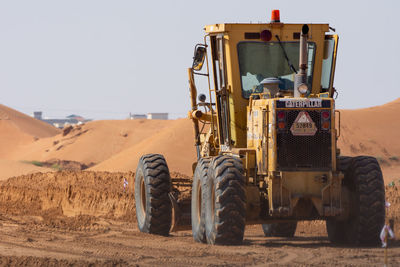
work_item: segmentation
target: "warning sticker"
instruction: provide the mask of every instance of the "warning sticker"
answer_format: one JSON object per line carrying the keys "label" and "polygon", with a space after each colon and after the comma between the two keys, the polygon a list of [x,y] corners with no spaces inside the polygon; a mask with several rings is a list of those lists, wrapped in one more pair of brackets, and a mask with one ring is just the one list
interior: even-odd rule
{"label": "warning sticker", "polygon": [[316,134],[317,128],[315,124],[312,120],[308,113],[305,111],[301,111],[293,123],[290,129],[290,130],[294,136],[312,136]]}

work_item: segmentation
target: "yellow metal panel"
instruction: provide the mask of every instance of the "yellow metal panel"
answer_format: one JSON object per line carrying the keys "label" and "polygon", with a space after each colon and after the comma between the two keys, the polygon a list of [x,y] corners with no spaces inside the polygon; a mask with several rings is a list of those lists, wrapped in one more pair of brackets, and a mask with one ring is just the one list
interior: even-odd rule
{"label": "yellow metal panel", "polygon": [[336,161],[337,144],[338,134],[336,128],[336,120],[335,103],[333,99],[329,99],[331,100],[331,127],[332,135],[331,133],[332,143],[332,150],[331,148],[332,156],[332,170],[335,171],[337,170]]}
{"label": "yellow metal panel", "polygon": [[333,97],[333,88],[334,76],[336,67],[337,51],[338,47],[339,37],[338,35],[333,35],[333,37],[335,41],[334,51],[333,56],[332,69],[331,73],[330,86],[330,96]]}
{"label": "yellow metal panel", "polygon": [[315,61],[313,72],[312,94],[315,94],[320,93],[321,86],[322,64],[324,52],[325,31],[314,31],[313,34],[313,38],[309,38],[309,41],[312,41],[316,43],[316,49],[315,58],[314,63]]}
{"label": "yellow metal panel", "polygon": [[[330,172],[282,172],[281,177],[282,175],[282,182],[283,186],[287,188],[291,193],[293,197],[322,197],[322,189],[328,184],[331,179]],[[322,177],[324,175],[328,178],[324,184]]]}
{"label": "yellow metal panel", "polygon": [[216,24],[212,25],[209,25],[205,26],[204,30],[208,33],[218,33],[225,32],[225,24]]}
{"label": "yellow metal panel", "polygon": [[[214,33],[229,32],[230,34],[233,32],[260,32],[267,29],[269,30],[273,29],[275,34],[278,31],[283,31],[279,33],[285,33],[281,38],[289,39],[293,39],[290,33],[297,32],[301,32],[301,27],[305,24],[297,24],[275,23],[260,23],[262,24],[238,23],[234,24],[230,23],[226,23],[224,24],[218,24],[208,25],[204,28],[207,33]],[[328,32],[329,30],[329,24],[315,24],[309,23],[311,24],[307,24],[310,28],[309,35],[311,37],[319,31]]]}
{"label": "yellow metal panel", "polygon": [[[258,175],[264,178],[264,182],[268,184],[268,193],[270,208],[270,212],[281,212],[274,209],[289,209],[289,214],[301,196],[311,199],[321,215],[335,214],[336,210],[340,208],[340,178],[336,170],[336,142],[337,136],[335,125],[334,99],[325,97],[323,98],[331,101],[331,112],[332,150],[333,171],[317,172],[306,171],[290,172],[277,172],[277,150],[275,116],[277,99],[264,99],[252,100],[248,100],[242,97],[242,91],[237,48],[238,43],[242,41],[262,41],[260,40],[244,40],[245,32],[260,32],[264,30],[270,30],[273,36],[272,41],[276,41],[275,35],[279,36],[282,41],[300,41],[293,33],[299,33],[303,24],[292,24],[274,23],[272,24],[217,24],[205,26],[205,30],[210,36],[223,35],[224,41],[226,80],[229,101],[230,131],[233,142],[233,148],[231,152],[246,155],[245,164],[249,181],[253,181],[248,172],[254,163],[257,167]],[[308,41],[316,44],[312,92],[313,97],[317,96],[320,92],[322,65],[325,35],[329,30],[329,24],[308,24],[310,28]],[[324,108],[300,108],[304,110],[327,110]],[[247,148],[251,150],[242,150],[238,148]],[[251,194],[256,194],[257,189]]]}
{"label": "yellow metal panel", "polygon": [[[300,32],[301,28],[303,24],[290,24],[277,23],[273,24],[219,24],[209,25],[205,27],[206,32],[212,34],[224,33],[227,83],[227,87],[229,92],[230,122],[231,137],[234,143],[233,147],[247,147],[246,135],[247,117],[244,111],[248,105],[248,100],[242,97],[241,79],[240,74],[237,50],[237,44],[242,41],[250,41],[243,38],[246,32],[260,32],[267,29],[271,31],[273,36],[278,35],[280,36],[281,41],[299,41],[294,38],[294,33]],[[329,31],[329,24],[308,24],[310,28],[309,37],[309,41],[316,43],[316,50],[312,93],[319,93],[320,88],[323,51],[323,45],[325,32]],[[276,41],[274,36],[272,41]]]}

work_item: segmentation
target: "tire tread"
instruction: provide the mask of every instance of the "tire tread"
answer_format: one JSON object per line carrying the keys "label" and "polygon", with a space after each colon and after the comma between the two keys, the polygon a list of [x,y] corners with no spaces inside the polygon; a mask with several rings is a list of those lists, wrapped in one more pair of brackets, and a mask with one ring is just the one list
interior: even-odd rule
{"label": "tire tread", "polygon": [[215,185],[215,222],[212,228],[212,231],[207,231],[207,241],[212,244],[227,245],[234,245],[241,244],[243,240],[245,226],[246,204],[245,186],[244,175],[243,176],[244,171],[241,160],[232,156],[221,155],[212,159],[209,170],[209,175],[210,179],[214,179]]}
{"label": "tire tread", "polygon": [[146,191],[146,197],[149,204],[146,209],[145,221],[141,231],[153,234],[168,236],[171,227],[172,217],[172,206],[169,197],[169,193],[171,189],[171,180],[168,167],[164,157],[159,154],[148,154],[142,156],[139,161],[138,168],[142,168],[144,177],[143,177],[145,184],[148,188]]}

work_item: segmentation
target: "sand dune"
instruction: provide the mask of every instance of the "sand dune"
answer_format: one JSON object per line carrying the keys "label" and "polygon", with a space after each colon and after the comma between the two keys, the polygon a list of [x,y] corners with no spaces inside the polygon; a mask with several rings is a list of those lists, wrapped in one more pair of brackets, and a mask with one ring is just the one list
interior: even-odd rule
{"label": "sand dune", "polygon": [[339,146],[341,149],[343,154],[351,155],[362,154],[367,154],[382,158],[399,157],[400,161],[400,97],[399,99],[381,106],[355,110],[341,110],[341,135],[339,139]]}
{"label": "sand dune", "polygon": [[[90,170],[105,171],[134,171],[141,155],[148,153],[161,153],[165,156],[171,171],[176,171],[188,175],[192,175],[192,164],[196,159],[191,122],[187,119],[163,121],[151,120],[120,120],[96,121],[75,127],[68,132],[59,130],[49,125],[6,107],[0,105],[0,158],[14,161],[29,160],[46,161],[53,159],[76,161],[86,164],[96,164]],[[400,99],[394,101],[381,106],[356,110],[341,110],[341,134],[338,143],[342,155],[371,155],[377,157],[384,171],[386,183],[400,178],[400,141],[398,141],[400,130]]]}
{"label": "sand dune", "polygon": [[118,171],[128,171],[136,169],[138,161],[143,154],[152,153],[159,153],[164,155],[167,161],[170,170],[176,171],[188,175],[192,175],[192,163],[196,161],[196,154],[193,140],[193,133],[191,121],[187,119],[180,119],[175,121],[171,121],[170,125],[164,130],[152,135],[133,146],[130,147],[115,155],[109,159],[91,168],[91,170]]}
{"label": "sand dune", "polygon": [[9,156],[13,159],[35,160],[44,161],[52,159],[57,159],[77,161],[87,164],[93,163],[97,164],[124,150],[161,131],[172,122],[168,121],[145,120],[111,120],[107,121],[95,121],[82,125],[73,127],[69,132],[64,131],[57,135],[52,137],[39,140],[36,142],[28,144],[18,151]]}
{"label": "sand dune", "polygon": [[394,180],[400,180],[400,98],[384,105],[369,108],[354,110],[341,110],[341,135],[338,141],[338,145],[341,150],[342,155],[356,156],[359,155],[370,155],[376,157],[380,163],[384,174],[385,182],[390,182]]}
{"label": "sand dune", "polygon": [[43,172],[48,172],[52,171],[51,169],[39,167],[32,164],[16,161],[1,159],[0,160],[0,181],[5,180],[11,177],[28,174],[40,172],[45,173]]}
{"label": "sand dune", "polygon": [[44,122],[35,119],[22,113],[0,104],[0,158],[9,158],[11,153],[19,149],[21,145],[29,144],[40,138],[44,138],[56,135],[60,130]]}
{"label": "sand dune", "polygon": [[27,115],[5,106],[0,104],[0,120],[4,121],[8,121],[12,123],[19,129],[24,133],[38,138],[50,137],[60,132],[60,130],[54,127],[49,124],[39,120],[33,118]]}

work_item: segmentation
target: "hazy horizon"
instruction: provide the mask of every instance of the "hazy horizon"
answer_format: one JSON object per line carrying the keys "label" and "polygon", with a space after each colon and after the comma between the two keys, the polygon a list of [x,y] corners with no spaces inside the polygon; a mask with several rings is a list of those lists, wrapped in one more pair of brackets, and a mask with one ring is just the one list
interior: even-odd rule
{"label": "hazy horizon", "polygon": [[337,1],[331,6],[321,1],[250,1],[202,1],[201,5],[187,1],[150,1],[138,3],[133,1],[24,1],[0,1],[0,73],[1,103],[30,115],[35,111],[43,111],[43,117],[64,117],[73,113],[92,119],[122,119],[128,117],[129,113],[142,114],[153,112],[168,112],[171,118],[185,117],[190,104],[186,69],[191,65],[194,45],[203,41],[203,27],[208,24],[228,22],[269,22],[271,9],[280,9],[282,23],[329,23],[340,37],[334,85],[339,92],[336,106],[340,109],[352,109],[381,105],[399,98],[397,79],[400,75],[398,64],[400,56],[396,49],[400,40],[396,18],[400,5],[397,1],[382,1],[378,3],[367,3],[363,1]]}

